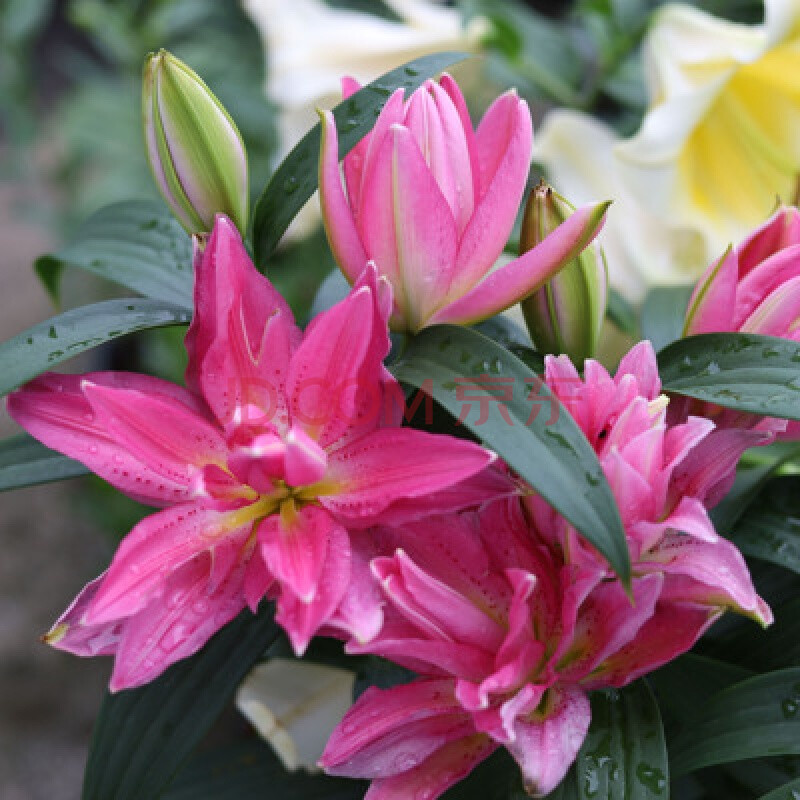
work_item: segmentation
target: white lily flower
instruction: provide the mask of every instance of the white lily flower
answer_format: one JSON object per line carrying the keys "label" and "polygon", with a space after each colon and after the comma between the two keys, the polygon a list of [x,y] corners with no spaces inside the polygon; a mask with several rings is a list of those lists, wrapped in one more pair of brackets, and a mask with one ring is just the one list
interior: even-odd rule
{"label": "white lily flower", "polygon": [[[320,0],[243,0],[243,6],[261,34],[268,57],[268,80],[266,91],[280,108],[279,127],[282,159],[318,120],[316,108],[333,108],[341,99],[341,77],[348,75],[364,84],[406,62],[437,51],[456,50],[475,50],[485,28],[479,19],[465,29],[460,11],[429,0],[383,0],[401,21],[392,21],[367,13],[333,8]],[[305,235],[319,222],[318,201],[311,199],[300,216],[300,226],[293,225],[294,234]]]}
{"label": "white lily flower", "polygon": [[684,5],[667,5],[657,13],[645,43],[645,61],[651,101],[640,130],[630,139],[618,140],[610,130],[583,115],[551,116],[539,137],[536,157],[547,167],[553,185],[578,203],[610,196],[616,199],[601,239],[607,255],[612,283],[636,302],[650,285],[685,282],[698,276],[712,257],[762,222],[776,206],[776,198],[791,203],[800,173],[800,0],[765,0],[764,24],[746,25],[726,21]]}
{"label": "white lily flower", "polygon": [[352,704],[355,673],[348,670],[303,661],[275,658],[253,669],[236,693],[236,706],[264,740],[268,742],[288,770],[306,769],[314,772],[330,734]]}

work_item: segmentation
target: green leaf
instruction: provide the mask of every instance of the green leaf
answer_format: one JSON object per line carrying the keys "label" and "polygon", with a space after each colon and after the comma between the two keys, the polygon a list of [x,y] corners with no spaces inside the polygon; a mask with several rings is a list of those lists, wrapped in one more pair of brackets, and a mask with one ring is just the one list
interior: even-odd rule
{"label": "green leaf", "polygon": [[[425,389],[457,419],[467,410],[465,425],[499,455],[557,510],[561,513],[605,556],[624,582],[630,578],[630,563],[625,535],[613,495],[594,451],[573,419],[539,378],[521,361],[499,345],[473,330],[454,326],[435,326],[424,330],[411,340],[401,359],[392,368],[398,380]],[[478,401],[459,399],[459,382],[462,396],[473,398],[485,397],[486,421],[479,418]],[[483,381],[482,385],[468,381]]]}
{"label": "green leaf", "polygon": [[187,309],[192,309],[193,278],[191,241],[181,226],[162,204],[148,201],[129,201],[114,204],[100,210],[81,226],[72,242],[58,252],[40,257],[35,264],[36,271],[52,296],[58,301],[60,276],[66,267],[77,267],[124,286],[144,296],[174,304]]}
{"label": "green leaf", "polygon": [[759,800],[800,800],[800,778],[791,781],[776,789],[760,797]]}
{"label": "green leaf", "polygon": [[[269,257],[293,219],[318,187],[318,162],[322,127],[317,123],[295,147],[275,172],[256,205],[253,224],[253,238],[257,264],[263,271]],[[409,93],[451,65],[468,57],[466,53],[442,52],[421,57],[385,74],[336,106],[333,111],[339,138],[339,157],[343,157],[371,130],[382,107],[395,89],[401,88]]]}
{"label": "green leaf", "polygon": [[725,535],[734,527],[772,475],[785,464],[800,455],[800,444],[789,442],[779,442],[757,450],[755,454],[757,460],[747,461],[743,458],[738,467],[734,484],[722,501],[709,512],[716,530]]}
{"label": "green leaf", "polygon": [[692,397],[741,411],[788,419],[800,419],[800,344],[786,339],[753,334],[733,333],[713,333],[693,336],[677,341],[658,354],[659,369],[665,390]]}
{"label": "green leaf", "polygon": [[667,755],[659,708],[652,693],[644,681],[640,680],[623,689],[592,693],[592,720],[589,732],[576,761],[575,770],[578,780],[577,798],[584,800],[599,798],[610,800],[653,800],[668,797],[668,772]]}
{"label": "green leaf", "polygon": [[132,298],[105,301],[71,310],[32,327],[0,345],[0,396],[4,395],[57,364],[114,339],[140,330],[186,324],[190,321],[191,312],[179,307],[149,299]]}
{"label": "green leaf", "polygon": [[160,678],[143,687],[106,696],[94,729],[84,781],[82,800],[154,800],[161,797],[175,774],[226,706],[242,679],[281,632],[274,621],[271,606],[266,606],[255,617],[247,610],[215,635],[199,653],[170,667]]}
{"label": "green leaf", "polygon": [[0,442],[0,492],[12,489],[71,478],[87,474],[88,470],[85,466],[44,446],[28,435],[22,434]]}
{"label": "green leaf", "polygon": [[641,325],[643,338],[651,341],[656,353],[682,336],[684,317],[693,287],[680,287],[656,287],[649,292],[643,304],[641,316]]}
{"label": "green leaf", "polygon": [[198,752],[181,771],[165,795],[163,800],[264,800],[267,796],[280,800],[362,800],[366,786],[364,782],[331,777],[321,774],[311,775],[304,771],[288,772],[267,744],[259,739],[235,744],[212,752]]}
{"label": "green leaf", "polygon": [[746,511],[729,537],[745,555],[773,563],[800,574],[800,495],[798,491],[800,480],[797,476],[782,476],[771,481]]}
{"label": "green leaf", "polygon": [[671,767],[674,774],[680,775],[708,766],[746,759],[778,755],[800,755],[800,668],[791,668],[759,675],[734,685],[712,696],[704,705],[694,720],[670,744]]}

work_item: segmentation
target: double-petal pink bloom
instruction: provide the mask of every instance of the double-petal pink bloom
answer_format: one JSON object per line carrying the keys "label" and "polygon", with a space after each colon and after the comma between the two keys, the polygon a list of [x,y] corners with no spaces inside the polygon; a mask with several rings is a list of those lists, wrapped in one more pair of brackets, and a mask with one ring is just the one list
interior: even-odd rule
{"label": "double-petal pink bloom", "polygon": [[590,719],[588,690],[622,686],[685,652],[727,607],[769,624],[772,613],[756,593],[741,554],[714,531],[706,511],[730,479],[746,439],[760,434],[715,433],[713,423],[695,418],[668,429],[652,348],[645,342],[625,356],[614,379],[597,362],[587,361],[584,381],[565,357],[548,359],[547,383],[568,407],[598,453],[622,512],[633,568],[631,599],[599,554],[539,497],[498,499],[477,512],[462,512],[374,532],[357,546],[383,593],[384,622],[378,635],[365,644],[350,642],[348,651],[377,653],[419,673],[419,680],[389,690],[369,689],[348,713],[331,738],[320,763],[329,773],[372,779],[368,800],[395,800],[410,796],[434,800],[498,747],[505,746],[519,764],[529,793],[543,797],[560,783],[585,738]]}
{"label": "double-petal pink bloom", "polygon": [[116,654],[111,689],[129,688],[151,680],[175,661],[193,653],[247,605],[254,610],[265,595],[278,596],[278,617],[299,653],[322,625],[339,627],[358,639],[369,639],[380,623],[379,609],[366,609],[353,588],[341,603],[350,582],[351,551],[348,530],[476,503],[498,488],[494,477],[481,478],[494,456],[475,444],[401,427],[404,395],[381,363],[390,348],[386,324],[391,304],[391,288],[369,267],[345,300],[316,318],[303,335],[282,298],[254,268],[231,221],[219,216],[205,251],[197,264],[194,319],[188,335],[188,390],[151,377],[131,374],[43,375],[9,397],[9,412],[25,429],[47,445],[78,460],[130,497],[166,509],[144,519],[124,538],[106,574],[89,584],[47,636],[53,645],[83,655]]}
{"label": "double-petal pink bloom", "polygon": [[[532,125],[528,105],[512,91],[496,99],[474,131],[462,93],[452,77],[444,75],[439,82],[428,81],[405,101],[402,88],[390,96],[372,130],[344,159],[345,192],[340,175],[336,126],[330,111],[322,115],[323,132],[320,160],[320,195],[325,226],[336,261],[352,285],[370,259],[394,287],[393,329],[415,331],[435,323],[470,324],[495,315],[533,292],[585,247],[600,229],[607,203],[581,208],[540,244],[507,265],[493,269],[509,238],[526,184],[532,154]],[[343,81],[345,98],[360,88],[353,80]]]}

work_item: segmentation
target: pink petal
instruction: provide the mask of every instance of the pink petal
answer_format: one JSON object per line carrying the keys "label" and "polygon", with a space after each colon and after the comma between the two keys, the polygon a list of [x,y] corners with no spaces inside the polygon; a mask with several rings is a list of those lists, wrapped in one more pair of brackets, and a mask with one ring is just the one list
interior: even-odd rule
{"label": "pink petal", "polygon": [[81,385],[85,379],[94,385],[133,390],[178,406],[198,409],[195,399],[183,389],[158,379],[124,373],[92,373],[82,376],[46,373],[9,396],[8,409],[11,416],[32,435],[48,446],[82,462],[90,469],[129,496],[148,505],[166,506],[187,500],[191,471],[186,463],[170,478],[132,455],[107,429],[104,418],[99,418],[84,395]]}
{"label": "pink petal", "polygon": [[95,625],[88,625],[82,620],[104,577],[104,573],[86,585],[67,609],[54,624],[51,629],[43,638],[44,642],[58,649],[66,651],[78,656],[89,657],[101,655],[112,655],[116,652],[126,624],[126,620],[117,620]]}
{"label": "pink petal", "polygon": [[755,266],[740,280],[737,290],[735,310],[732,330],[738,330],[745,321],[765,298],[784,284],[800,275],[800,243],[795,243],[767,257]]}
{"label": "pink petal", "polygon": [[413,332],[421,328],[447,291],[456,265],[456,226],[452,211],[410,131],[402,126],[394,126],[389,134],[393,140],[392,169],[393,207],[399,272],[406,294],[406,317]]}
{"label": "pink petal", "polygon": [[673,591],[672,598],[705,605],[711,608],[729,608],[768,624],[762,615],[763,605],[755,590],[746,564],[741,554],[733,544],[722,538],[712,543],[681,533],[667,533],[655,548],[650,551],[637,568],[642,571],[662,570],[667,575],[686,578],[689,582],[680,582],[685,591]]}
{"label": "pink petal", "polygon": [[87,623],[98,624],[135,614],[163,591],[170,574],[182,565],[204,551],[212,549],[223,536],[231,536],[244,543],[250,532],[252,520],[242,523],[242,510],[224,513],[194,505],[186,504],[159,512],[143,519],[122,541],[102,582],[85,616]]}
{"label": "pink petal", "polygon": [[532,149],[532,124],[527,104],[511,92],[496,100],[482,120],[476,135],[476,149],[480,175],[480,198],[460,241],[456,266],[448,296],[454,300],[472,289],[491,269],[502,252],[510,235],[527,181]]}
{"label": "pink petal", "polygon": [[276,374],[284,372],[290,349],[298,341],[299,333],[287,304],[266,278],[255,269],[233,224],[224,215],[218,215],[211,235],[201,257],[196,260],[195,297],[195,314],[185,340],[189,359],[186,377],[188,386],[204,396],[220,421],[226,425],[234,418],[238,409],[250,402],[268,409],[280,394],[280,387],[272,385]]}
{"label": "pink petal", "polygon": [[[330,774],[361,778],[384,777],[407,772],[444,744],[466,734],[469,728],[469,717],[461,711],[452,691],[452,680],[419,680],[411,683],[383,690],[371,687],[359,698],[332,733],[319,763]],[[398,749],[406,754],[405,758],[397,758]]]}
{"label": "pink petal", "polygon": [[163,596],[143,609],[127,622],[122,640],[117,652],[109,689],[113,692],[139,686],[156,678],[170,665],[195,653],[222,627],[232,620],[245,606],[241,590],[242,569],[237,570],[223,583],[214,590],[210,590],[208,581],[210,562],[209,554],[205,553],[187,562],[167,579]]}
{"label": "pink petal", "polygon": [[467,776],[472,769],[494,752],[498,747],[486,735],[476,734],[448,743],[440,748],[417,767],[396,776],[374,780],[363,800],[407,800],[412,797],[416,800],[435,800],[448,789]]}
{"label": "pink petal", "polygon": [[608,204],[604,203],[579,209],[535,247],[510,263],[497,269],[461,297],[451,289],[450,296],[457,299],[441,308],[430,318],[429,323],[470,324],[492,316],[509,307],[537,289],[570,260],[580,253],[593,239],[601,228],[604,214]]}
{"label": "pink petal", "polygon": [[519,489],[505,470],[494,464],[467,479],[423,497],[399,500],[393,503],[381,513],[382,523],[388,525],[400,525],[437,514],[444,514],[474,507],[493,499],[515,494]]}
{"label": "pink petal", "polygon": [[274,577],[282,584],[284,589],[290,591],[306,604],[314,599],[328,550],[331,533],[336,524],[327,512],[312,506],[308,506],[292,514],[272,514],[262,521],[258,529],[258,539],[265,564]]}
{"label": "pink petal", "polygon": [[418,565],[402,550],[398,550],[392,558],[379,558],[372,562],[373,572],[396,607],[405,609],[408,618],[422,630],[442,639],[482,648],[491,654],[501,645],[505,632],[501,626],[471,601],[454,589],[428,573]]}
{"label": "pink petal", "polygon": [[612,686],[621,687],[664,664],[690,649],[698,639],[722,613],[718,609],[687,603],[662,602],[658,604],[653,615],[642,627],[634,639],[605,661],[583,685],[587,690]]}
{"label": "pink petal", "polygon": [[100,424],[121,447],[162,477],[177,483],[188,483],[197,470],[207,465],[225,466],[227,458],[227,445],[219,430],[204,418],[181,403],[169,398],[132,389],[113,388],[92,383],[88,378],[81,383],[83,392]]}
{"label": "pink petal", "polygon": [[[800,274],[782,284],[768,295],[741,325],[740,330],[744,332],[783,337],[789,337],[795,331],[800,320]],[[800,271],[800,246],[797,250],[798,271]]]}
{"label": "pink petal", "polygon": [[740,271],[740,276],[744,278],[764,261],[784,249],[800,244],[800,212],[796,208],[783,206],[767,222],[751,234],[737,249],[739,255]]}
{"label": "pink petal", "polygon": [[335,513],[353,520],[373,518],[397,500],[421,497],[454,485],[476,474],[491,463],[495,456],[477,445],[453,437],[429,434],[406,428],[384,428],[372,432],[329,454],[329,468],[327,479],[337,483],[338,493],[320,497],[321,504]]}
{"label": "pink petal", "polygon": [[[470,142],[473,133],[471,124],[465,129],[461,115],[461,110],[457,108],[449,92],[444,88],[435,82],[431,82],[430,87],[438,118],[441,124],[444,152],[449,162],[455,196],[448,198],[455,219],[458,237],[462,235],[474,211],[475,196],[471,149],[474,144]],[[435,165],[431,164],[435,174]]]}
{"label": "pink petal", "polygon": [[618,580],[598,585],[581,605],[569,650],[562,656],[557,669],[563,680],[578,682],[635,638],[640,629],[652,616],[664,582],[662,576],[653,574],[633,580],[633,600],[628,596]]}
{"label": "pink petal", "polygon": [[589,701],[584,691],[576,687],[551,688],[544,699],[545,706],[543,712],[538,712],[531,720],[517,719],[514,726],[515,740],[506,746],[521,768],[526,791],[534,797],[545,796],[558,786],[575,759],[588,731],[591,715]]}
{"label": "pink petal", "polygon": [[303,486],[315,483],[324,476],[327,465],[327,457],[325,452],[300,426],[292,426],[286,437],[286,450],[284,458],[285,468],[285,479],[289,486]]}
{"label": "pink petal", "polygon": [[287,394],[293,425],[300,426],[325,449],[354,436],[378,426],[383,405],[384,369],[381,362],[389,350],[388,332],[378,306],[377,292],[366,282],[354,288],[346,299],[316,317],[307,330],[290,366],[287,381]]}
{"label": "pink petal", "polygon": [[631,375],[636,378],[639,394],[643,395],[647,400],[655,400],[661,392],[661,384],[656,357],[652,344],[649,340],[645,340],[635,345],[622,357],[616,371],[614,381],[619,386],[623,376]]}
{"label": "pink petal", "polygon": [[347,532],[333,521],[324,511],[308,506],[299,513],[306,518],[302,524],[307,527],[308,536],[325,540],[326,546],[319,575],[315,585],[312,599],[308,602],[293,592],[288,584],[283,587],[278,599],[276,619],[286,630],[295,652],[299,656],[304,653],[312,637],[331,619],[342,600],[350,580],[350,547]]}
{"label": "pink petal", "polygon": [[721,258],[712,264],[698,282],[692,294],[689,302],[684,325],[684,335],[691,335],[734,330],[733,316],[736,305],[738,274],[738,258],[735,251],[729,249]]}
{"label": "pink petal", "polygon": [[355,186],[360,186],[361,174],[367,144],[362,141],[357,151],[349,155],[345,161],[350,201],[346,197],[342,186],[339,165],[338,142],[336,127],[332,112],[327,111],[321,114],[322,133],[319,166],[319,181],[322,216],[328,238],[335,260],[349,281],[353,283],[366,265],[368,258],[359,235],[351,206],[357,206],[359,199]]}
{"label": "pink petal", "polygon": [[474,129],[464,96],[456,82],[448,73],[444,73],[439,80],[439,85],[449,97],[459,117],[468,154],[472,179],[472,201],[473,209],[480,196],[480,170]]}
{"label": "pink petal", "polygon": [[261,601],[274,584],[274,579],[267,567],[261,554],[260,548],[255,548],[247,563],[244,576],[243,591],[246,602],[251,611],[255,614]]}
{"label": "pink petal", "polygon": [[[357,220],[363,169],[367,150],[370,139],[369,132],[354,146],[343,160],[343,168],[349,204],[353,214],[353,218]],[[346,76],[341,79],[342,97],[345,101],[362,88],[361,84],[351,76]],[[322,119],[323,137],[326,135],[325,126],[332,126],[330,119]],[[327,118],[329,111],[322,115]],[[322,169],[322,162],[319,167]]]}

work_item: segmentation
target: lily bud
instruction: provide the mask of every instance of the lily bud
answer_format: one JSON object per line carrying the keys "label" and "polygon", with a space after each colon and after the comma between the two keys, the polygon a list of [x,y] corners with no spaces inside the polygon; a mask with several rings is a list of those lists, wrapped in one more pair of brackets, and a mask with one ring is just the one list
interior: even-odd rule
{"label": "lily bud", "polygon": [[[607,296],[607,269],[604,255],[597,243],[592,243],[570,261],[542,287],[522,301],[521,306],[532,341],[541,353],[566,354],[578,365],[595,354],[605,313]],[[575,208],[542,181],[530,194],[524,214],[520,243],[520,254],[531,250],[575,212]]]}
{"label": "lily bud", "polygon": [[246,153],[242,138],[231,117],[199,76],[181,61],[166,51],[162,50],[149,56],[145,63],[143,81],[143,117],[147,156],[158,187],[174,214],[190,234],[206,233],[212,230],[216,213],[226,213],[243,235],[247,225],[248,199],[248,177]]}

